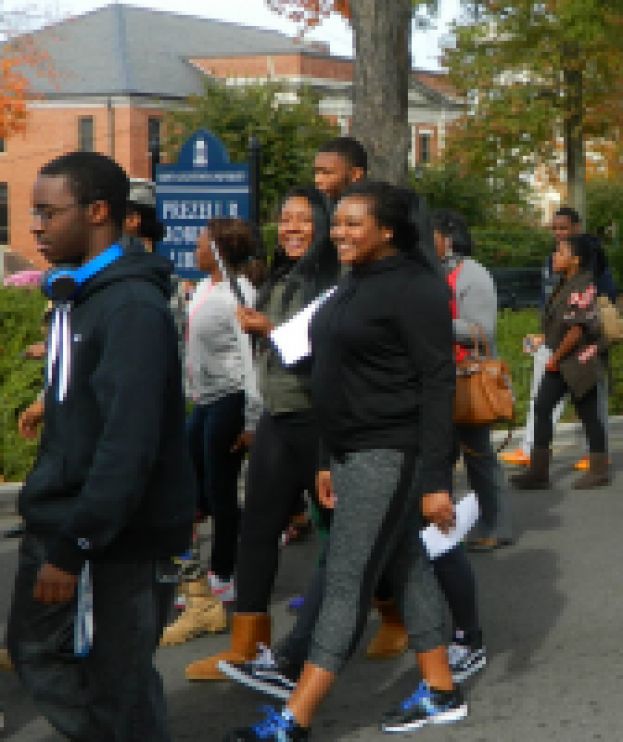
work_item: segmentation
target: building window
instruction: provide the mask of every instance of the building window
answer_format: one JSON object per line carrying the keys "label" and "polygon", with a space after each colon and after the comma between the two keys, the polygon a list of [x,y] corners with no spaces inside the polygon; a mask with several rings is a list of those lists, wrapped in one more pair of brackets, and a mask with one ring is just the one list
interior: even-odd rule
{"label": "building window", "polygon": [[6,146],[5,139],[0,137],[0,153],[5,153],[6,151]]}
{"label": "building window", "polygon": [[9,221],[8,198],[8,184],[5,182],[0,183],[0,244],[6,245],[9,241]]}
{"label": "building window", "polygon": [[149,117],[148,122],[148,151],[151,153],[155,152],[160,153],[161,143],[161,118]]}
{"label": "building window", "polygon": [[432,136],[428,131],[424,133],[420,133],[418,137],[418,164],[424,165],[430,163],[431,159],[431,144]]}
{"label": "building window", "polygon": [[94,152],[94,120],[92,116],[85,116],[78,119],[78,150],[85,152]]}

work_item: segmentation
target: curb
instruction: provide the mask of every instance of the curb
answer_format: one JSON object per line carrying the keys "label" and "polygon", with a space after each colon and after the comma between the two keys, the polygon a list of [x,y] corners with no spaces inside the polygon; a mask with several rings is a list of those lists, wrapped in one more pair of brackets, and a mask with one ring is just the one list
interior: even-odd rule
{"label": "curb", "polygon": [[[554,441],[563,439],[568,440],[581,434],[582,430],[582,425],[580,421],[574,422],[558,423],[554,431]],[[609,416],[608,429],[610,433],[623,430],[623,416]],[[493,430],[491,436],[493,441],[499,443],[503,442],[508,434],[508,430]],[[513,429],[512,436],[508,446],[510,446],[523,435],[524,426],[522,425]]]}
{"label": "curb", "polygon": [[21,482],[0,483],[0,515],[17,515],[17,497],[22,486]]}

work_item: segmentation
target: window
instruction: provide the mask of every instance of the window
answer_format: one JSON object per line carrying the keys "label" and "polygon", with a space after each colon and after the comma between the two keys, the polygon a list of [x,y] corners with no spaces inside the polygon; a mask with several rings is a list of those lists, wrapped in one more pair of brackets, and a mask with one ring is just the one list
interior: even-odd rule
{"label": "window", "polygon": [[4,138],[0,138],[0,153],[5,153],[6,151],[6,145],[5,140]]}
{"label": "window", "polygon": [[431,141],[432,137],[430,133],[426,132],[427,133],[420,133],[418,137],[418,164],[428,164],[431,160]]}
{"label": "window", "polygon": [[161,118],[149,117],[148,122],[148,151],[151,153],[156,152],[160,153],[161,141]]}
{"label": "window", "polygon": [[0,244],[6,245],[9,241],[9,224],[8,201],[8,186],[6,182],[0,183]]}
{"label": "window", "polygon": [[92,116],[85,116],[78,119],[78,150],[85,152],[94,152],[94,120]]}

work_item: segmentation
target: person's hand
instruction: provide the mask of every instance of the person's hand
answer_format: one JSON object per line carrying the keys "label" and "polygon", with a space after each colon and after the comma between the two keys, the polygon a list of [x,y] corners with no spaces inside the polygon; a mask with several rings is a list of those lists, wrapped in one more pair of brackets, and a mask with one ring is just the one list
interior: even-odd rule
{"label": "person's hand", "polygon": [[77,576],[66,572],[49,563],[44,563],[39,570],[36,583],[33,592],[34,599],[40,602],[48,604],[69,602],[73,597],[77,581]]}
{"label": "person's hand", "polygon": [[24,352],[24,358],[32,360],[40,360],[44,358],[46,353],[46,347],[44,342],[40,342],[29,345]]}
{"label": "person's hand", "polygon": [[332,510],[335,508],[337,500],[332,485],[331,474],[329,470],[319,470],[316,475],[316,488],[318,499],[321,505],[327,509]]}
{"label": "person's hand", "polygon": [[238,306],[237,313],[238,320],[243,331],[249,334],[257,335],[265,337],[269,335],[273,328],[273,325],[265,315],[252,308]]}
{"label": "person's hand", "polygon": [[447,533],[454,525],[455,521],[455,508],[448,491],[438,491],[431,493],[425,494],[422,499],[421,511],[424,517],[439,528],[443,533]]}
{"label": "person's hand", "polygon": [[249,450],[253,442],[254,437],[254,433],[251,431],[242,431],[238,436],[235,441],[230,450],[231,454],[241,450]]}
{"label": "person's hand", "polygon": [[547,372],[554,373],[558,373],[560,368],[559,362],[556,358],[552,357],[547,363],[545,367]]}
{"label": "person's hand", "polygon": [[36,438],[40,424],[42,423],[44,412],[44,404],[42,400],[36,400],[19,415],[18,422],[18,432],[21,437],[28,440],[32,440]]}
{"label": "person's hand", "polygon": [[544,343],[544,336],[537,334],[529,334],[524,337],[523,342],[523,349],[525,353],[532,354],[536,352]]}

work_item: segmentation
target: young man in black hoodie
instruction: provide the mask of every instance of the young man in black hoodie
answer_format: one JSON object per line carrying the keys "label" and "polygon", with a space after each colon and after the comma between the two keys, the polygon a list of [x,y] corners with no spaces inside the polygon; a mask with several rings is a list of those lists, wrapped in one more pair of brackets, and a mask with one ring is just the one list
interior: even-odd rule
{"label": "young man in black hoodie", "polygon": [[168,305],[170,264],[153,255],[125,255],[118,245],[128,192],[128,180],[123,170],[109,158],[93,153],[69,153],[42,167],[33,189],[33,231],[42,254],[54,265],[71,267],[47,275],[43,289],[55,301],[48,346],[44,426],[37,458],[20,494],[20,511],[27,529],[21,545],[8,631],[8,648],[18,674],[51,724],[69,739],[91,742],[169,741],[161,679],[152,664],[162,625],[160,569],[189,544],[195,505],[194,481],[184,434],[184,409],[175,329]]}

